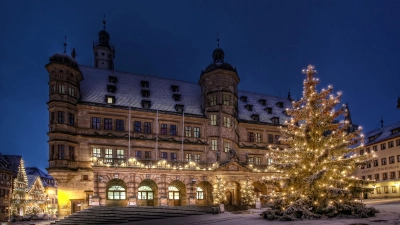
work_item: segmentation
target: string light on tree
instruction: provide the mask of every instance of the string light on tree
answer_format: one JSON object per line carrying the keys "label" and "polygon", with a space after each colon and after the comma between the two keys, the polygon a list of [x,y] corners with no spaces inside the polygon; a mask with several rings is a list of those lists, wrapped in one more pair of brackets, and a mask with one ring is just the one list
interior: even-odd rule
{"label": "string light on tree", "polygon": [[222,181],[221,177],[216,177],[217,182],[213,186],[213,192],[214,204],[218,204],[223,203],[226,201],[226,198],[224,184],[223,179]]}
{"label": "string light on tree", "polygon": [[[280,175],[269,180],[268,183],[275,184],[280,191],[267,197],[269,209],[263,212],[262,216],[267,219],[294,220],[300,218],[313,219],[320,218],[324,215],[330,217],[334,217],[340,214],[352,214],[359,217],[373,216],[376,211],[372,208],[366,208],[364,204],[354,201],[364,189],[359,189],[362,180],[348,177],[357,167],[371,162],[374,154],[355,155],[362,147],[363,138],[361,134],[361,129],[349,131],[352,125],[346,118],[348,113],[346,105],[335,110],[340,101],[341,91],[335,96],[332,92],[333,88],[331,85],[319,92],[315,89],[320,80],[315,78],[316,70],[310,65],[302,71],[305,75],[303,97],[298,101],[292,101],[292,108],[285,111],[291,118],[290,122],[281,128],[281,136],[280,141],[292,147],[281,151],[271,149],[269,155],[274,157],[271,167],[278,171],[282,171]],[[340,121],[343,116],[345,120]]]}

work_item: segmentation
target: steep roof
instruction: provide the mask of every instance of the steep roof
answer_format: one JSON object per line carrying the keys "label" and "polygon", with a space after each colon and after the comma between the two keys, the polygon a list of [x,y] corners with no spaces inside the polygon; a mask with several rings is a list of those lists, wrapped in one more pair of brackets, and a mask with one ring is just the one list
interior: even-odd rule
{"label": "steep roof", "polygon": [[[393,138],[400,137],[400,121],[389,125],[382,128],[376,129],[368,132],[364,134],[365,139],[364,143],[366,144],[364,145],[370,145],[381,142],[382,141]],[[391,131],[396,131],[397,129],[397,132],[393,132]]]}
{"label": "steep roof", "polygon": [[13,172],[12,171],[10,167],[10,164],[0,152],[0,170]]}
{"label": "steep roof", "polygon": [[17,175],[19,170],[19,168],[21,162],[22,156],[16,155],[4,155],[4,157],[10,164],[10,169],[13,173],[13,174],[14,179]]}
{"label": "steep roof", "polygon": [[[36,167],[26,167],[25,169],[28,179],[28,187],[31,188],[37,178],[40,178],[40,180],[42,183],[42,184],[44,187],[49,186],[56,186],[54,181],[53,177],[44,172]],[[53,180],[53,184],[52,182]]]}
{"label": "steep roof", "polygon": [[[176,113],[175,104],[184,105],[184,113],[200,116],[205,116],[201,107],[201,88],[197,83],[145,75],[116,71],[102,69],[80,65],[80,69],[83,75],[83,79],[80,84],[81,94],[81,102],[90,104],[91,103],[107,105],[105,102],[105,96],[115,96],[115,106],[121,106],[142,109],[142,100],[147,100],[151,101],[151,110],[157,110]],[[287,98],[273,96],[245,91],[238,91],[239,96],[247,96],[247,103],[243,102],[239,100],[239,115],[237,119],[247,121],[255,121],[250,117],[254,114],[259,115],[259,122],[268,123],[274,123],[270,120],[274,117],[280,117],[279,123],[283,124],[284,120],[288,118],[283,111],[287,108],[291,108],[291,101]],[[115,93],[109,93],[107,87],[109,85],[115,86]],[[146,90],[150,91],[149,97],[142,97],[142,90]],[[109,76],[113,76],[117,78],[116,83],[110,83]],[[141,81],[148,81],[148,88],[142,88]],[[180,101],[175,101],[172,94],[180,94]],[[179,92],[173,92],[170,86],[179,86]],[[253,105],[251,112],[245,107],[248,103]],[[272,113],[270,114],[265,111],[266,107],[272,107]],[[266,100],[266,106],[259,103],[260,98]],[[283,109],[277,105],[278,101],[283,103]]]}

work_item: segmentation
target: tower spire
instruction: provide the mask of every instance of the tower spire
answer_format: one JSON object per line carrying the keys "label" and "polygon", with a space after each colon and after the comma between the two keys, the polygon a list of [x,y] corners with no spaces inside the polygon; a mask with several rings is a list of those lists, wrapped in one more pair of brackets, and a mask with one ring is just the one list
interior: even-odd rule
{"label": "tower spire", "polygon": [[382,129],[384,127],[384,123],[382,115],[381,117],[381,121],[380,119],[381,127]]}
{"label": "tower spire", "polygon": [[217,32],[217,48],[219,48],[219,32]]}
{"label": "tower spire", "polygon": [[105,14],[103,14],[104,18],[103,19],[103,30],[106,30],[106,25]]}
{"label": "tower spire", "polygon": [[63,46],[64,44],[64,54],[66,54],[66,49],[67,45],[66,41],[66,37],[65,35],[65,40]]}

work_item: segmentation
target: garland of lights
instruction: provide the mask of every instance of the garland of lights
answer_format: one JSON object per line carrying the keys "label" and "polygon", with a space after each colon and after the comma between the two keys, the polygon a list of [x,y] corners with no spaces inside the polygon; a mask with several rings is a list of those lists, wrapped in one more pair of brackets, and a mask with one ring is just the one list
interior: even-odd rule
{"label": "garland of lights", "polygon": [[216,177],[217,181],[216,184],[213,185],[213,194],[214,204],[217,204],[224,203],[226,200],[225,190],[223,181],[220,177]]}

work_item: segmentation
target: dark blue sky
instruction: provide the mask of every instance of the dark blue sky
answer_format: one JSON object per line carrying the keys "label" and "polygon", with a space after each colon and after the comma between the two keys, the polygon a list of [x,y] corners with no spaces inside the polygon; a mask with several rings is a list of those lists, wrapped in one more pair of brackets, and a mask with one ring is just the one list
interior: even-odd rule
{"label": "dark blue sky", "polygon": [[186,1],[82,1],[2,1],[0,9],[1,28],[0,41],[0,100],[1,108],[0,151],[4,154],[21,154],[28,166],[47,167],[48,149],[47,139],[48,119],[47,105],[48,97],[48,75],[44,67],[51,55],[63,51],[64,36],[67,36],[68,54],[74,46],[77,52],[79,64],[92,65],[93,56],[92,42],[98,38],[97,33],[102,27],[103,13],[106,14],[107,29],[116,48],[115,70],[125,71],[197,82],[201,71],[212,61],[211,54],[216,45],[216,32],[220,37],[220,46],[225,50],[225,60],[237,68],[241,81],[238,89],[285,97],[289,88],[294,98],[301,98],[303,76],[300,71],[309,64],[315,65],[321,82],[319,89],[331,84],[336,92],[343,91],[342,103],[348,102],[354,122],[364,127],[365,132],[377,128],[382,115],[385,125],[399,121],[400,110],[396,108],[397,98],[400,94],[400,1],[337,1],[281,1],[233,1]]}

